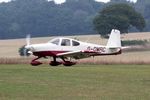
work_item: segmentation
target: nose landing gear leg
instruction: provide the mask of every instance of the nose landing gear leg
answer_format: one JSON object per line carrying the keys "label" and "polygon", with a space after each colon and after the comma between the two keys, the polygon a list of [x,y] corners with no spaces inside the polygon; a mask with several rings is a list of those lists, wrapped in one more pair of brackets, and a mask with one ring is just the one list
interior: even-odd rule
{"label": "nose landing gear leg", "polygon": [[38,58],[33,59],[30,64],[33,66],[37,66],[43,64],[40,62],[35,60],[41,59],[40,58],[42,57],[38,57]]}

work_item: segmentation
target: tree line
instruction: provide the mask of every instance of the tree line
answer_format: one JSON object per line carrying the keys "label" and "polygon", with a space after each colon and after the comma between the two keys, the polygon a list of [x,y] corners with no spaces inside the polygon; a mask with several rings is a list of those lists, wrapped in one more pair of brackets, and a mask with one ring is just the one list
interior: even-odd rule
{"label": "tree line", "polygon": [[[96,33],[95,29],[94,31],[93,20],[98,13],[104,8],[109,5],[115,3],[127,3],[131,5],[138,11],[140,11],[146,20],[146,28],[142,31],[149,31],[150,29],[150,24],[148,23],[150,20],[150,15],[148,8],[150,8],[150,1],[148,0],[138,0],[137,3],[131,3],[125,0],[110,0],[112,1],[106,4],[101,2],[97,2],[93,0],[66,0],[66,2],[60,5],[54,3],[54,1],[40,0],[12,0],[11,2],[5,3],[1,3],[0,6],[0,39],[17,38],[24,38],[27,34],[31,34],[32,37],[50,36],[57,35],[61,36],[62,35],[86,34],[91,34]],[[128,31],[137,31],[136,29],[132,28],[132,29]],[[144,1],[144,6],[143,4]]]}

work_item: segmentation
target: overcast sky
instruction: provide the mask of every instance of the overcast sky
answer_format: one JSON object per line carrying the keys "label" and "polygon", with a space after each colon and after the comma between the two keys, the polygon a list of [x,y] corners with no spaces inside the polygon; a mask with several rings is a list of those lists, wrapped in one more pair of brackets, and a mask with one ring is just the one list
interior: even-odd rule
{"label": "overcast sky", "polygon": [[[55,2],[59,4],[65,2],[65,0],[54,0]],[[109,0],[94,0],[96,1],[105,2],[105,3],[111,1]],[[127,0],[130,1],[136,2],[138,0]],[[49,0],[49,1],[50,1],[51,0]]]}
{"label": "overcast sky", "polygon": [[[66,1],[64,0],[55,0],[55,2],[59,3],[64,2]],[[98,1],[107,2],[111,0],[95,0]]]}
{"label": "overcast sky", "polygon": [[[55,2],[59,4],[65,2],[65,0],[54,0]],[[95,1],[107,2],[111,0],[109,0],[97,0]],[[0,2],[7,2],[12,0],[0,0]],[[130,1],[136,2],[138,0],[127,0]],[[49,0],[49,1],[50,1],[51,0]]]}

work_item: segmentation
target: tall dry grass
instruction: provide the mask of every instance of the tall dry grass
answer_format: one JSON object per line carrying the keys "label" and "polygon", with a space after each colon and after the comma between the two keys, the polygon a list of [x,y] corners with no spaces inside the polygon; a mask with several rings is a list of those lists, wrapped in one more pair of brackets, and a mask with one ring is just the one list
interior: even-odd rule
{"label": "tall dry grass", "polygon": [[96,59],[92,60],[91,59],[81,60],[77,63],[82,64],[88,64],[86,65],[91,64],[95,64],[98,65],[98,64],[102,65],[100,64],[105,65],[119,64],[129,65],[128,64],[132,65],[131,64],[135,65],[139,65],[150,64],[150,60],[143,60],[139,59],[127,60],[122,59],[124,60],[114,60],[115,58],[114,59],[110,58],[105,58],[107,59],[98,59],[100,60]]}
{"label": "tall dry grass", "polygon": [[[150,51],[138,51],[136,52],[127,52],[120,55],[104,56],[92,57],[79,60],[77,60],[77,63],[80,64],[150,64]],[[28,58],[26,57],[21,58],[23,57],[16,58],[18,57],[14,58],[8,58],[4,57],[6,58],[0,58],[0,64],[29,64],[33,58],[31,57]],[[48,64],[49,63],[51,59],[41,59],[39,60],[45,64]]]}
{"label": "tall dry grass", "polygon": [[31,59],[23,58],[8,58],[4,57],[6,58],[0,58],[0,64],[29,64]]}

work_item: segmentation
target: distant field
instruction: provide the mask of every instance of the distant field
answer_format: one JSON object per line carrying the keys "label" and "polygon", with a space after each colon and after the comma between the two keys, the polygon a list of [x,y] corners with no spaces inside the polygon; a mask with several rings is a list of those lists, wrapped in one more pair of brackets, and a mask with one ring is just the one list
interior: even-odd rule
{"label": "distant field", "polygon": [[68,67],[52,67],[46,66],[34,67],[27,65],[0,65],[0,100],[149,100],[150,98],[150,69],[149,65],[79,65],[72,67],[66,68]]}
{"label": "distant field", "polygon": [[[124,53],[123,51],[123,54],[118,56],[112,56],[100,57],[96,57],[93,59],[90,58],[90,60],[88,59],[83,60],[79,61],[80,62],[87,62],[87,60],[90,62],[99,63],[115,62],[116,63],[120,62],[124,63],[137,62],[141,64],[143,63],[150,64],[150,50],[146,50],[148,51],[140,51]],[[0,64],[2,60],[3,62],[5,58],[16,59],[21,59],[18,53],[18,49],[22,46],[26,44],[26,43],[25,39],[14,39],[10,40],[0,40]],[[89,42],[93,43],[106,45],[107,41],[107,39],[104,39],[102,38],[98,35],[82,35],[80,36],[66,36],[68,37],[75,38],[85,42]],[[123,40],[150,40],[150,33],[148,32],[146,33],[134,33],[122,35],[121,38]],[[55,37],[43,37],[41,38],[33,38],[31,39],[31,43],[44,43]]]}

